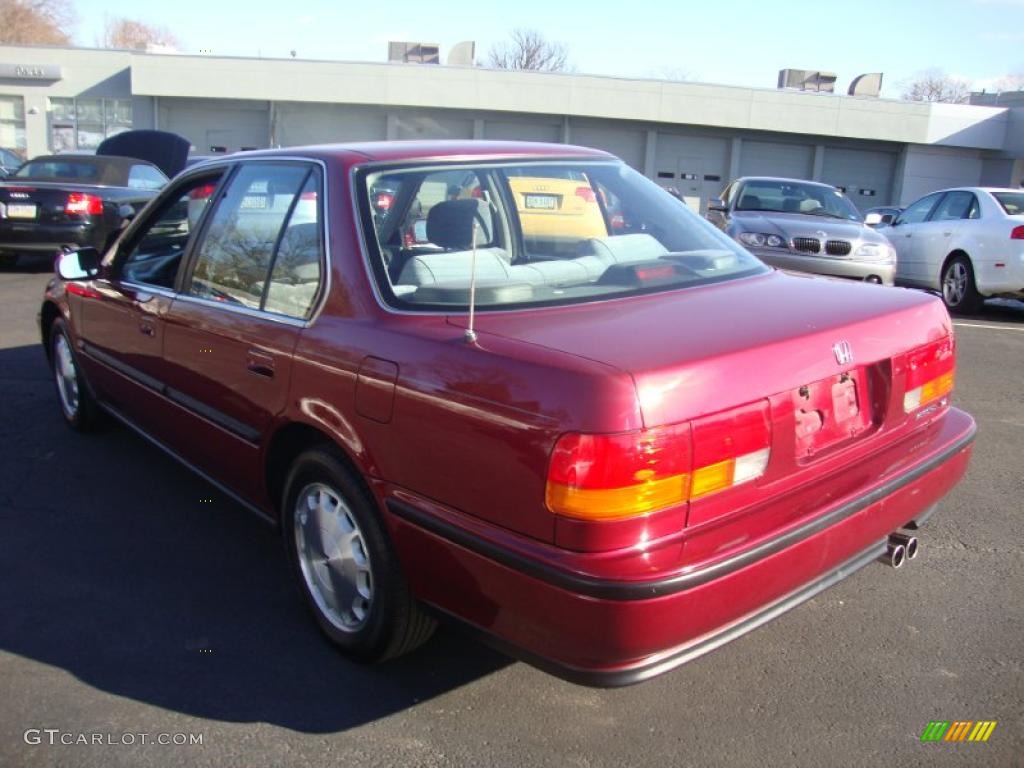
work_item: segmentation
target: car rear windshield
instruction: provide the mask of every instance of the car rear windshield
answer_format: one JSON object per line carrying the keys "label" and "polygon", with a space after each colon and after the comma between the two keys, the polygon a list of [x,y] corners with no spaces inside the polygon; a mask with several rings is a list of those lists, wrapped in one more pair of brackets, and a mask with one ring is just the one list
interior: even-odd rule
{"label": "car rear windshield", "polygon": [[88,182],[97,180],[101,174],[101,164],[97,161],[79,160],[43,159],[37,159],[25,163],[15,174],[16,178],[50,179],[75,179]]}
{"label": "car rear windshield", "polygon": [[1024,214],[1024,192],[992,192],[993,196],[1003,208],[1008,215],[1019,215]]}
{"label": "car rear windshield", "polygon": [[746,182],[740,192],[736,210],[794,213],[844,219],[862,222],[862,217],[855,206],[837,189],[831,187],[785,180],[758,179]]}
{"label": "car rear windshield", "polygon": [[381,296],[392,306],[414,310],[466,310],[473,290],[474,305],[482,309],[505,309],[538,305],[562,304],[676,289],[766,272],[768,268],[736,243],[648,179],[625,165],[612,162],[519,162],[361,170],[357,177],[368,250]]}

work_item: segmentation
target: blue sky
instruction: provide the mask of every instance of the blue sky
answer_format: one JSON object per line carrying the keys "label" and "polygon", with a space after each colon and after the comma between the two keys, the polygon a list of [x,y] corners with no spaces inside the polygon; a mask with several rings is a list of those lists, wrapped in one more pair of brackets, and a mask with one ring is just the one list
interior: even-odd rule
{"label": "blue sky", "polygon": [[79,18],[75,38],[79,45],[93,46],[103,29],[105,17],[124,16],[167,27],[180,39],[182,52],[212,51],[215,55],[285,57],[294,49],[299,58],[374,61],[385,61],[388,39],[440,43],[443,57],[458,40],[476,40],[478,58],[516,26],[538,29],[549,39],[565,43],[576,72],[631,77],[670,77],[682,74],[695,81],[774,88],[778,69],[786,67],[835,71],[842,90],[857,73],[884,71],[884,95],[898,95],[900,82],[927,68],[938,67],[984,88],[1010,72],[1024,74],[1024,0],[862,0],[858,2],[769,0],[670,1],[632,0],[578,2],[543,0],[443,2],[303,0],[294,3],[233,0],[179,0],[173,3],[141,3],[136,0],[73,0]]}

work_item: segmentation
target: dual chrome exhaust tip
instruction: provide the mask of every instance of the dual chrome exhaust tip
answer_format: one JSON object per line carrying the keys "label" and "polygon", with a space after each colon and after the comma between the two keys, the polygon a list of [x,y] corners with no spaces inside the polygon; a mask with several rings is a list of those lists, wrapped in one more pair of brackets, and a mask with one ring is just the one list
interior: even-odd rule
{"label": "dual chrome exhaust tip", "polygon": [[879,561],[893,568],[900,568],[905,561],[912,560],[917,556],[919,548],[917,537],[901,533],[892,533],[888,538],[886,552],[879,557]]}

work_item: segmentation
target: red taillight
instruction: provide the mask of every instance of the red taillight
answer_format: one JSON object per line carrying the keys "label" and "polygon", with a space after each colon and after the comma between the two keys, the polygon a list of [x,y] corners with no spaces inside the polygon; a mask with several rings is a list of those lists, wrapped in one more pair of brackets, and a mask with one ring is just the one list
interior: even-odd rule
{"label": "red taillight", "polygon": [[687,423],[615,435],[566,434],[558,441],[550,461],[546,493],[547,507],[556,514],[585,520],[609,520],[637,516],[683,503],[760,477],[766,470],[770,454],[771,429],[767,402],[761,401]]}
{"label": "red taillight", "polygon": [[625,228],[625,222],[624,217],[620,214],[612,214],[610,217],[610,226],[613,231],[621,230]]}
{"label": "red taillight", "polygon": [[1011,230],[1010,237],[1012,239],[1017,239],[1024,240],[1024,225],[1019,226],[1015,227]]}
{"label": "red taillight", "polygon": [[308,191],[304,192],[300,195],[300,200],[307,201],[317,201],[317,192],[313,191]]}
{"label": "red taillight", "polygon": [[547,483],[546,498],[549,509],[557,514],[583,519],[606,520],[633,516],[684,502],[689,491],[690,429],[688,423],[615,435],[566,434],[558,441],[551,458]]}
{"label": "red taillight", "polygon": [[208,201],[213,194],[216,188],[216,185],[211,183],[194,188],[189,194],[190,200],[197,200]]}
{"label": "red taillight", "polygon": [[596,197],[593,189],[588,186],[580,186],[575,191],[576,196],[583,198],[587,202],[596,202]]}
{"label": "red taillight", "polygon": [[389,211],[394,201],[394,196],[389,193],[377,193],[374,198],[374,206],[379,210],[385,212]]}
{"label": "red taillight", "polygon": [[770,452],[771,429],[767,402],[759,402],[693,421],[694,451],[694,467],[691,498],[696,498],[760,477],[766,470]]}
{"label": "red taillight", "polygon": [[904,405],[904,410],[908,413],[942,398],[951,393],[953,389],[955,372],[955,344],[952,336],[947,336],[938,341],[927,344],[907,354]]}
{"label": "red taillight", "polygon": [[103,211],[103,201],[97,196],[86,193],[73,192],[68,195],[64,211],[68,215],[100,215]]}

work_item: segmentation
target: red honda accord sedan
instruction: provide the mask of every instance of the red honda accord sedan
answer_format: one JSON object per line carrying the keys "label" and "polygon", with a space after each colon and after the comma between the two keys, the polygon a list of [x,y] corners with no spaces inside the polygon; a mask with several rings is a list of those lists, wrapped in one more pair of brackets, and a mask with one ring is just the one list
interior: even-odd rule
{"label": "red honda accord sedan", "polygon": [[[279,528],[298,584],[321,630],[355,659],[380,660],[409,651],[429,637],[437,616],[456,618],[496,644],[544,668],[580,682],[613,686],[642,680],[699,656],[779,615],[878,558],[896,566],[918,552],[914,532],[967,469],[976,425],[950,403],[956,357],[951,322],[940,300],[924,293],[775,272],[648,180],[609,154],[560,144],[433,142],[358,144],[246,153],[202,164],[176,178],[125,230],[106,254],[85,250],[64,255],[41,304],[40,323],[63,417],[81,431],[107,416],[124,423]],[[373,189],[393,193],[386,208],[373,205]]]}

